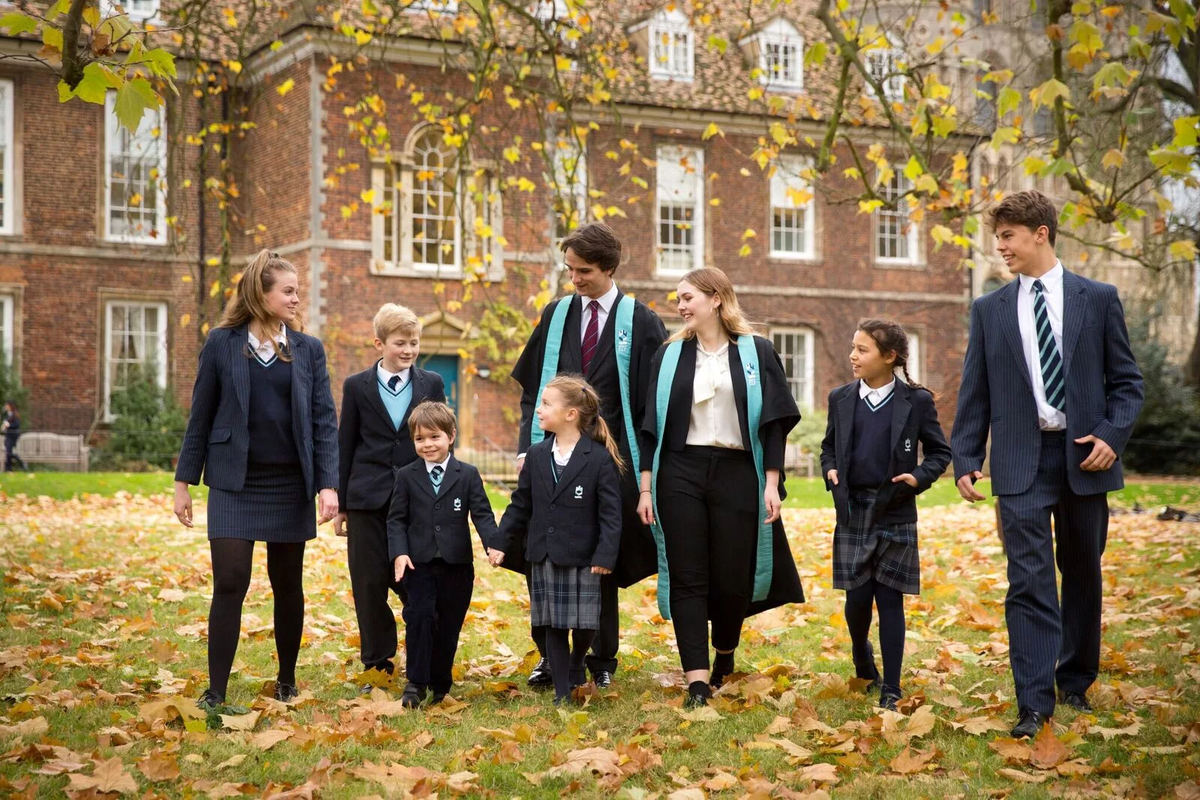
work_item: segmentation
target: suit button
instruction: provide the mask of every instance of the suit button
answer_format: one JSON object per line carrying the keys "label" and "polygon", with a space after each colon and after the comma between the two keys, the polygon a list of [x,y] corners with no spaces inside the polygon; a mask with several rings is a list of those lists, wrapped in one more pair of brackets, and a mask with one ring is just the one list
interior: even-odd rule
{"label": "suit button", "polygon": [[440,510],[442,504],[438,503],[434,505],[436,510]]}
{"label": "suit button", "polygon": [[442,528],[441,527],[440,525],[436,525],[435,527],[435,531],[438,532],[440,532]]}
{"label": "suit button", "polygon": [[394,474],[399,473],[401,468],[398,466],[393,466],[392,469]]}
{"label": "suit button", "polygon": [[547,532],[551,534],[554,533],[554,528],[553,526],[549,526],[547,529]]}
{"label": "suit button", "polygon": [[400,444],[401,443],[401,439],[400,438],[396,438],[395,441],[396,444]]}
{"label": "suit button", "polygon": [[549,505],[550,510],[556,510],[556,504],[553,503]]}

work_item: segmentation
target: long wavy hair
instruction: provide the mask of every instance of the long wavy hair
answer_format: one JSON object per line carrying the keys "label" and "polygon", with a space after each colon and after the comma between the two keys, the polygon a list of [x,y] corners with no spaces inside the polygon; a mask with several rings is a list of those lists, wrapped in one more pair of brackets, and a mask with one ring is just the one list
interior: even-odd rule
{"label": "long wavy hair", "polygon": [[545,388],[553,388],[561,393],[567,407],[577,410],[579,414],[579,427],[582,432],[603,445],[612,457],[622,475],[627,468],[620,454],[618,446],[606,422],[600,414],[601,404],[597,392],[581,375],[567,374],[560,374],[548,382]]}
{"label": "long wavy hair", "polygon": [[[689,272],[680,278],[680,282],[687,282],[706,295],[718,297],[721,301],[718,307],[718,314],[722,327],[730,337],[734,336],[753,335],[753,330],[749,321],[741,309],[731,281],[723,271],[717,268],[706,267]],[[666,342],[692,338],[696,335],[685,326],[671,335]]]}
{"label": "long wavy hair", "polygon": [[[256,320],[263,330],[270,330],[273,317],[266,305],[265,296],[275,286],[279,272],[298,274],[293,264],[264,248],[252,260],[243,272],[234,292],[227,303],[220,321],[216,327],[225,328],[236,328]],[[289,361],[291,356],[288,348],[283,348],[272,338],[272,345],[281,359]],[[298,313],[295,318],[286,324],[293,330],[302,331],[303,325]]]}

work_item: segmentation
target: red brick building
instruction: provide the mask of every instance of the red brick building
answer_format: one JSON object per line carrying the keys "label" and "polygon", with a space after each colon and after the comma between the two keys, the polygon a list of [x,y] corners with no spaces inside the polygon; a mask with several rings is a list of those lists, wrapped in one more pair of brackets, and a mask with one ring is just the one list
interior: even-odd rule
{"label": "red brick building", "polygon": [[[965,343],[970,280],[949,248],[936,252],[924,226],[896,213],[863,214],[836,199],[854,193],[840,166],[816,189],[797,177],[807,155],[803,143],[784,155],[774,176],[750,159],[765,131],[763,115],[746,106],[746,88],[757,86],[817,112],[828,106],[827,75],[803,67],[803,50],[823,33],[811,15],[768,17],[749,27],[730,18],[697,20],[675,7],[629,2],[619,16],[595,22],[622,31],[631,45],[616,56],[628,78],[614,104],[597,108],[571,193],[585,216],[592,205],[620,207],[622,215],[608,218],[630,251],[617,284],[653,304],[671,327],[676,317],[668,297],[681,273],[697,265],[719,266],[731,276],[747,313],[776,342],[801,405],[823,409],[828,390],[850,379],[847,354],[857,318],[873,315],[899,318],[914,335],[917,379],[939,393],[943,417],[951,417]],[[424,316],[426,366],[445,374],[460,416],[462,446],[512,452],[516,441],[517,386],[471,342],[487,292],[535,315],[531,300],[555,274],[556,217],[530,143],[554,139],[531,114],[496,100],[481,114],[506,142],[522,137],[522,157],[511,165],[480,149],[469,166],[456,164],[438,129],[415,121],[413,91],[433,97],[465,87],[464,75],[446,69],[441,47],[415,34],[372,52],[372,65],[329,75],[331,63],[352,57],[347,38],[293,18],[241,65],[259,83],[250,132],[236,143],[246,224],[233,243],[240,259],[265,245],[292,261],[301,272],[307,328],[325,341],[337,396],[342,379],[372,362],[370,318],[383,302],[403,302]],[[37,428],[79,433],[104,420],[106,400],[132,363],[148,364],[187,404],[198,352],[196,267],[218,249],[211,207],[201,236],[201,193],[186,181],[198,149],[178,142],[196,118],[195,99],[185,96],[135,137],[116,129],[110,110],[76,101],[60,104],[50,71],[0,60],[0,135],[4,149],[0,238],[0,336],[26,387]],[[346,109],[372,90],[389,108],[390,157],[371,157]],[[466,291],[459,278],[488,256],[488,284]],[[732,43],[722,55],[702,45],[723,24]],[[859,142],[886,135],[867,126],[850,131]],[[166,190],[156,189],[148,165],[167,176]],[[819,140],[823,126],[817,117],[808,132]],[[907,190],[899,174],[890,190]],[[10,51],[25,43],[0,39]],[[713,122],[722,134],[703,136]],[[534,190],[515,182],[529,175]]]}

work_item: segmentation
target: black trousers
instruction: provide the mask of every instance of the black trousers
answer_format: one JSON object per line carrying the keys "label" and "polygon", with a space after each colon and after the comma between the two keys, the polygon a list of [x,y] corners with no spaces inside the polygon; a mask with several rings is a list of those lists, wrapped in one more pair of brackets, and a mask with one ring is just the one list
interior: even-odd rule
{"label": "black trousers", "polygon": [[429,562],[416,564],[414,569],[406,571],[402,583],[408,595],[403,612],[406,629],[406,675],[409,682],[430,686],[437,693],[449,692],[452,684],[452,668],[463,623],[471,601],[474,577],[473,564],[449,564],[438,557]]}
{"label": "black trousers", "polygon": [[670,605],[683,671],[709,669],[709,619],[712,623],[712,646],[722,652],[736,648],[752,596],[760,502],[756,472],[749,452],[724,448],[686,446],[683,451],[664,452],[657,480],[657,505],[665,540],[670,582]]}
{"label": "black trousers", "polygon": [[386,524],[390,503],[377,510],[365,511],[348,510],[348,561],[356,613],[360,634],[360,653],[364,669],[378,669],[393,672],[398,645],[396,619],[389,604],[389,592],[395,592],[403,603],[407,602],[404,588],[394,580],[394,567],[389,557]]}
{"label": "black trousers", "polygon": [[[1050,715],[1055,709],[1055,685],[1067,692],[1084,693],[1094,683],[1099,670],[1102,596],[1101,557],[1106,546],[1108,522],[1107,494],[1077,495],[1068,486],[1065,432],[1044,432],[1042,438],[1037,474],[1029,490],[1021,494],[1000,496],[998,500],[1007,551],[1009,590],[1005,601],[1006,619],[1010,640],[1010,659],[1019,707]],[[1056,560],[1062,579],[1060,604],[1055,572]]]}

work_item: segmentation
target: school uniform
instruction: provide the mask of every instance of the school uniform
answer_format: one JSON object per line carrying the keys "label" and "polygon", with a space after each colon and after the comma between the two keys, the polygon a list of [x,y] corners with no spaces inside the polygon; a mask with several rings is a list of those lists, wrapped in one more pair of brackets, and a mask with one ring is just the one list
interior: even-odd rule
{"label": "school uniform", "polygon": [[[683,671],[709,669],[709,619],[712,623],[712,645],[719,650],[736,649],[745,617],[789,602],[803,602],[804,595],[780,518],[765,531],[760,526],[763,510],[759,471],[780,470],[779,496],[786,498],[783,472],[786,437],[801,417],[786,381],[782,364],[769,341],[758,336],[725,344],[713,353],[702,352],[695,337],[663,346],[655,356],[647,410],[642,426],[641,470],[654,472],[656,523],[661,533],[668,575],[667,585],[660,565],[659,611],[674,622]],[[760,393],[761,407],[757,428],[750,429],[748,384]],[[677,363],[663,371],[676,347]],[[770,553],[770,564],[759,562],[759,552]],[[758,585],[768,586],[761,596],[754,597]]]}
{"label": "school uniform", "polygon": [[339,439],[341,469],[339,479],[342,508],[347,514],[347,555],[360,637],[361,659],[365,669],[380,669],[391,672],[398,645],[395,617],[388,603],[389,592],[395,592],[405,602],[405,588],[395,580],[388,554],[388,514],[398,474],[404,467],[419,461],[408,427],[408,414],[423,400],[445,402],[443,378],[438,374],[414,366],[397,374],[387,371],[381,359],[368,369],[348,377],[344,382]]}
{"label": "school uniform", "polygon": [[596,630],[601,622],[600,576],[590,573],[593,565],[613,570],[617,562],[621,535],[621,501],[617,466],[604,446],[583,434],[576,444],[565,467],[559,468],[553,462],[554,436],[531,447],[493,547],[505,553],[505,565],[515,556],[523,557],[530,594],[531,624],[536,627]]}
{"label": "school uniform", "polygon": [[[860,379],[836,388],[829,395],[828,424],[821,451],[822,475],[836,468],[840,480],[836,486],[825,477],[826,489],[832,492],[837,514],[833,560],[833,587],[849,591],[873,579],[906,594],[918,594],[920,589],[916,496],[930,487],[950,463],[951,453],[940,426],[932,395],[925,389],[915,389],[895,377],[892,382],[874,391]],[[891,478],[910,472],[918,482],[916,489]],[[924,457],[917,463],[919,450]]]}
{"label": "school uniform", "polygon": [[451,673],[461,629],[471,600],[474,577],[473,558],[468,520],[469,514],[485,547],[494,539],[498,528],[478,470],[450,455],[441,464],[417,460],[402,468],[396,475],[387,522],[387,542],[390,567],[399,556],[409,556],[415,567],[406,571],[402,582],[408,594],[403,613],[406,629],[406,674],[411,683],[431,686],[437,695],[450,691]]}
{"label": "school uniform", "polygon": [[[522,387],[519,453],[526,453],[530,447],[551,322],[561,303],[568,305],[558,347],[558,360],[553,366],[555,374],[582,374],[594,388],[602,402],[600,412],[626,464],[633,465],[624,410],[628,405],[635,439],[644,415],[652,356],[666,338],[666,330],[659,316],[641,301],[634,300],[631,329],[618,331],[616,311],[622,296],[615,285],[606,295],[595,300],[577,295],[566,296],[548,304],[511,374]],[[619,646],[618,588],[632,585],[658,570],[653,537],[636,513],[639,496],[638,476],[633,466],[620,477],[622,534],[619,556],[614,573],[601,578],[603,604],[602,621],[586,666],[593,674],[616,671]],[[628,396],[623,404],[617,347],[629,348]],[[588,332],[593,324],[594,343]],[[589,344],[585,359],[584,342]]]}
{"label": "school uniform", "polygon": [[[1101,558],[1106,543],[1108,519],[1107,493],[1124,486],[1120,456],[1143,404],[1143,381],[1130,346],[1117,288],[1065,271],[1060,263],[1039,279],[1022,277],[972,303],[969,337],[951,442],[956,480],[982,469],[990,429],[991,491],[997,496],[1008,561],[1009,590],[1006,599],[1006,621],[1010,636],[1010,657],[1019,710],[1050,716],[1056,707],[1055,686],[1067,693],[1084,695],[1098,675],[1101,635],[1102,583]],[[1119,457],[1108,470],[1084,472],[1081,467],[1094,446],[1074,441],[1090,434],[1105,442]],[[1056,559],[1062,573],[1061,604],[1056,581]]]}

